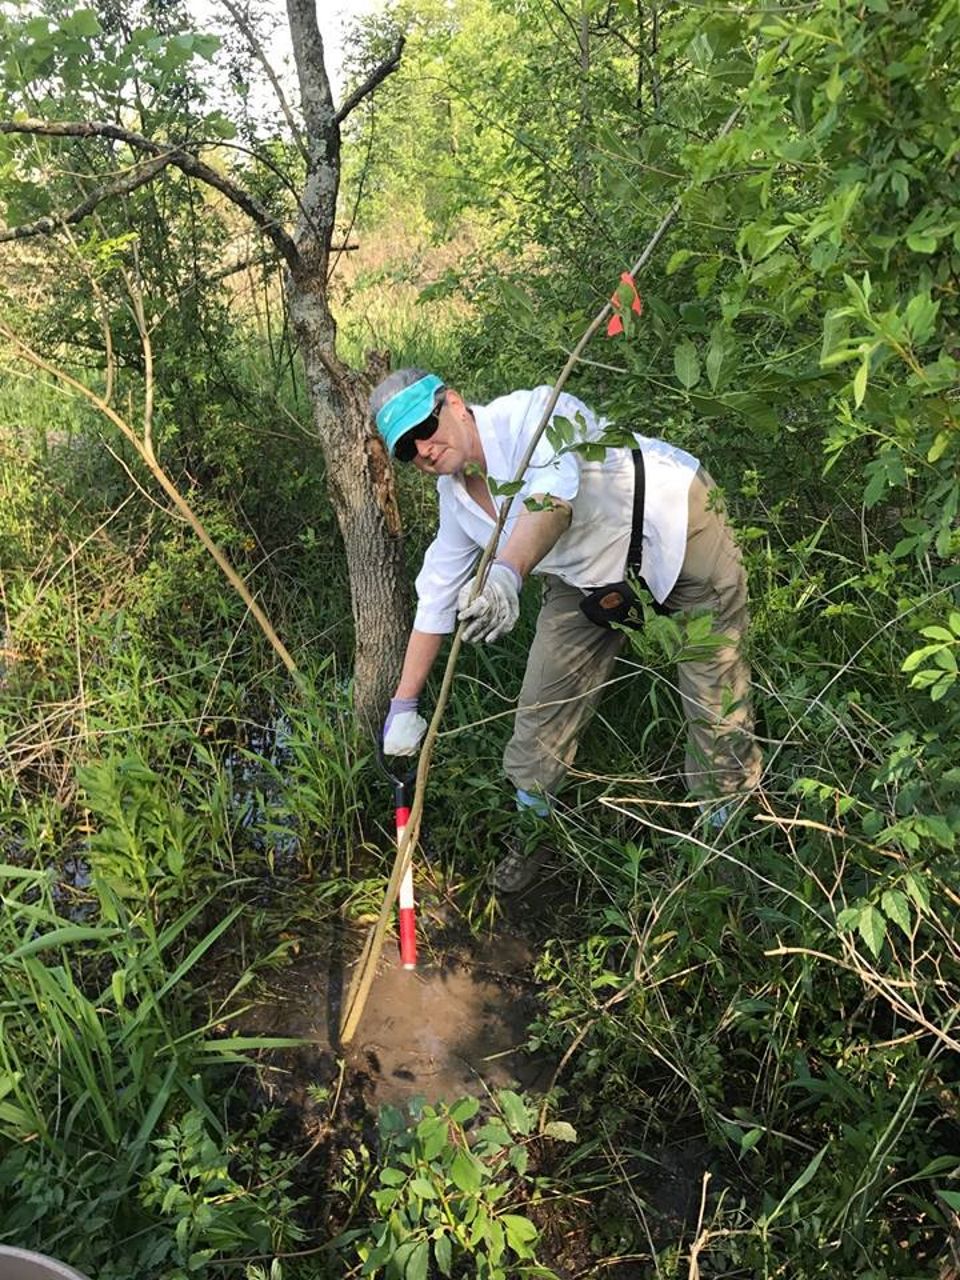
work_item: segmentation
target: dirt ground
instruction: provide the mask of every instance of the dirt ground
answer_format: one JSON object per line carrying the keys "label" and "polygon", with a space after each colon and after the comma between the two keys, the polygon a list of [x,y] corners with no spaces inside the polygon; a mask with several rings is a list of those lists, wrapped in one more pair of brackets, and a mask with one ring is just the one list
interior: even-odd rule
{"label": "dirt ground", "polygon": [[[348,933],[328,957],[304,957],[272,978],[262,1003],[244,1018],[244,1033],[302,1037],[314,1043],[321,1057],[342,1058],[347,1072],[361,1075],[367,1104],[374,1110],[383,1103],[402,1105],[416,1095],[431,1103],[503,1088],[542,1091],[550,1082],[552,1065],[525,1052],[527,1028],[536,1011],[531,948],[516,934],[506,934],[484,945],[442,942],[422,946],[417,970],[410,972],[401,969],[394,944],[386,944],[354,1041],[344,1049],[338,1042],[337,1031],[355,960],[341,961],[341,955],[357,956],[363,937],[359,931]],[[271,1086],[288,1102],[295,1082],[278,1075]]]}

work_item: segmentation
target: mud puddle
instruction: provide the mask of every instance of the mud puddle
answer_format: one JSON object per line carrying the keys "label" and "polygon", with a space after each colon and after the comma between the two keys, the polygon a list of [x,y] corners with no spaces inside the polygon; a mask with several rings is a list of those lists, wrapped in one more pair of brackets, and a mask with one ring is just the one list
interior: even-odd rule
{"label": "mud puddle", "polygon": [[[489,943],[424,955],[415,972],[401,969],[394,947],[387,945],[352,1044],[344,1048],[337,1044],[341,1010],[352,977],[353,961],[344,967],[335,951],[330,958],[303,958],[272,978],[266,1000],[243,1017],[243,1033],[301,1037],[314,1043],[312,1080],[303,1078],[303,1068],[291,1072],[287,1058],[272,1083],[275,1092],[292,1101],[342,1058],[348,1072],[362,1080],[364,1100],[374,1109],[385,1103],[401,1106],[415,1095],[432,1103],[504,1088],[538,1091],[549,1086],[553,1064],[524,1051],[529,1025],[538,1010],[531,978],[532,954],[522,939],[511,936]],[[343,939],[348,955],[358,954],[362,938]]]}

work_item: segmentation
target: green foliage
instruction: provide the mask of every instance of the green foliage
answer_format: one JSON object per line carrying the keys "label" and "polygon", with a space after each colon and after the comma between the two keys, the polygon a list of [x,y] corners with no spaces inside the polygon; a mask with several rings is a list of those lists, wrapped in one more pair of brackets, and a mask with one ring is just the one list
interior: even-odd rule
{"label": "green foliage", "polygon": [[515,1093],[506,1089],[495,1096],[496,1113],[467,1133],[480,1108],[477,1099],[468,1097],[449,1105],[411,1104],[412,1124],[394,1107],[381,1107],[379,1125],[381,1143],[379,1185],[370,1195],[380,1220],[368,1240],[359,1240],[353,1231],[349,1242],[362,1262],[362,1275],[381,1275],[390,1280],[425,1280],[432,1264],[443,1277],[457,1274],[466,1260],[482,1280],[506,1280],[506,1276],[552,1276],[551,1272],[534,1261],[539,1231],[525,1215],[511,1210],[508,1199],[527,1183],[528,1144],[535,1122],[535,1109]]}
{"label": "green foliage", "polygon": [[[749,567],[754,618],[750,642],[767,765],[761,794],[717,833],[683,797],[674,663],[712,643],[709,621],[648,618],[580,755],[585,770],[551,824],[563,858],[556,915],[538,923],[545,1007],[532,1039],[565,1065],[547,1137],[564,1146],[551,1175],[590,1207],[597,1263],[634,1252],[662,1276],[692,1274],[688,1230],[650,1207],[677,1148],[712,1168],[696,1262],[705,1275],[932,1275],[956,1210],[957,837],[960,830],[957,517],[958,23],[956,5],[827,4],[791,9],[586,4],[566,18],[525,0],[443,5],[430,0],[362,21],[353,46],[357,81],[379,64],[401,26],[409,35],[402,66],[345,124],[345,205],[370,256],[338,287],[343,351],[389,346],[396,363],[434,367],[478,398],[553,379],[588,321],[616,291],[625,332],[595,341],[573,385],[608,418],[608,444],[637,429],[691,448],[723,483]],[[0,398],[0,556],[2,608],[0,828],[9,859],[1,875],[0,1233],[67,1256],[96,1275],[215,1273],[214,1262],[296,1246],[304,1210],[268,1121],[230,1121],[223,1061],[242,1066],[252,1038],[213,1031],[204,974],[229,951],[229,986],[252,981],[251,959],[279,964],[303,925],[372,906],[381,885],[368,756],[350,722],[348,588],[286,336],[274,322],[267,286],[246,313],[219,281],[233,228],[183,177],[170,173],[83,226],[36,282],[17,259],[4,286],[6,314],[92,386],[103,387],[103,308],[116,352],[116,404],[143,406],[144,370],[123,273],[137,279],[148,305],[157,360],[154,429],[158,451],[304,656],[310,699],[293,699],[193,538],[131,490],[130,474],[156,498],[134,458],[107,454],[94,420],[44,383],[6,377]],[[479,1123],[468,1102],[382,1115],[378,1157],[354,1139],[338,1185],[372,1216],[340,1245],[365,1274],[533,1274],[550,1248],[524,1213],[538,1190],[527,1166],[534,1116],[517,1095],[500,1095],[500,1113]],[[115,11],[43,5],[3,12],[2,112],[121,119],[164,138],[261,140],[243,178],[280,219],[293,213],[279,170],[298,177],[301,159],[247,101],[230,120],[206,98],[214,46],[172,7]],[[536,603],[528,589],[514,647],[464,654],[430,792],[427,844],[475,925],[494,917],[484,872],[517,820],[504,805],[498,764]],[[0,138],[0,197],[8,225],[69,207],[135,159],[121,145]],[[399,476],[413,567],[436,519],[432,497]],[[680,216],[637,280],[644,312],[620,279],[675,199]],[[574,422],[555,421],[552,443],[593,456]],[[716,137],[735,104],[743,111],[728,136]]]}
{"label": "green foliage", "polygon": [[[290,1195],[289,1158],[278,1155],[267,1137],[277,1115],[266,1114],[254,1132],[233,1138],[234,1150],[239,1139],[250,1144],[253,1155],[246,1153],[240,1163],[248,1166],[232,1171],[231,1153],[211,1136],[208,1117],[199,1110],[191,1110],[154,1142],[155,1162],[145,1176],[140,1196],[145,1207],[157,1210],[175,1229],[152,1261],[163,1264],[169,1280],[185,1280],[186,1276],[206,1273],[206,1265],[220,1252],[246,1248],[258,1254],[270,1254],[292,1246],[304,1238],[294,1221],[298,1202]],[[263,1182],[252,1188],[237,1178],[255,1173]]]}

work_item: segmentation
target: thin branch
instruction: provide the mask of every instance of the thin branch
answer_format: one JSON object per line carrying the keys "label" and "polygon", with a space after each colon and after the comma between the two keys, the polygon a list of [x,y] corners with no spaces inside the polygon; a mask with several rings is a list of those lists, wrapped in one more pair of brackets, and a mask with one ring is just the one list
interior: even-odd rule
{"label": "thin branch", "polygon": [[349,114],[389,75],[396,69],[399,64],[405,43],[405,36],[400,35],[391,53],[344,102],[334,115],[334,124],[342,124]]}
{"label": "thin branch", "polygon": [[184,517],[251,612],[268,641],[289,672],[296,677],[299,673],[295,662],[240,576],[157,460],[148,437],[142,440],[127,422],[95,392],[62,370],[50,364],[31,348],[0,319],[0,332],[26,361],[60,381],[85,398],[109,420],[131,444],[180,514]]}
{"label": "thin branch", "polygon": [[237,5],[230,0],[222,0],[223,5],[231,15],[245,38],[252,52],[261,65],[274,91],[288,127],[303,159],[309,164],[309,153],[298,125],[278,79],[250,22]]}
{"label": "thin branch", "polygon": [[[218,282],[242,271],[263,266],[269,267],[277,264],[279,260],[276,254],[269,252],[264,252],[242,260],[203,277],[204,283],[213,283]],[[356,242],[337,245],[331,245],[331,252],[339,253],[358,251],[361,246]]]}
{"label": "thin branch", "polygon": [[8,242],[43,235],[48,235],[65,226],[74,225],[90,215],[103,200],[116,196],[125,195],[150,182],[166,167],[172,162],[171,153],[164,153],[129,171],[126,176],[107,183],[93,190],[85,199],[66,214],[45,216],[32,223],[10,228],[0,229],[0,242]]}
{"label": "thin branch", "polygon": [[51,137],[102,137],[121,142],[136,150],[143,151],[176,167],[189,176],[194,177],[217,190],[249,216],[273,242],[291,269],[296,269],[299,264],[299,253],[293,239],[270,212],[239,186],[181,147],[165,147],[136,132],[108,122],[94,121],[52,122],[34,119],[18,121],[0,121],[0,134],[22,134]]}
{"label": "thin branch", "polygon": [[144,360],[143,443],[148,464],[155,459],[152,433],[154,400],[153,349],[143,303],[142,293],[125,269],[123,275],[140,339]]}
{"label": "thin branch", "polygon": [[558,10],[571,29],[575,40],[579,45],[580,33],[578,25],[564,6],[559,0],[553,0],[553,7]]}

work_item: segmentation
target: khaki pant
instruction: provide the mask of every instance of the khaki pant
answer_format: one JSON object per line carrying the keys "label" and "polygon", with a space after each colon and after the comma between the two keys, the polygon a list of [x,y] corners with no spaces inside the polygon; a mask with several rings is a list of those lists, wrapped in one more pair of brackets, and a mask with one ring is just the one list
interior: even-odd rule
{"label": "khaki pant", "polygon": [[[739,551],[720,511],[708,510],[708,494],[714,483],[702,467],[689,488],[687,550],[677,583],[665,603],[668,609],[688,615],[711,612],[715,630],[730,641],[701,660],[678,663],[678,684],[688,725],[685,777],[691,794],[702,797],[724,796],[754,788],[760,779],[761,755],[754,739],[750,699],[750,669],[739,648],[749,621],[746,578]],[[513,735],[504,752],[504,771],[517,788],[555,794],[576,754],[579,736],[596,707],[625,638],[621,632],[604,629],[589,621],[578,607],[583,594],[554,576],[544,577],[543,601],[518,703]]]}

